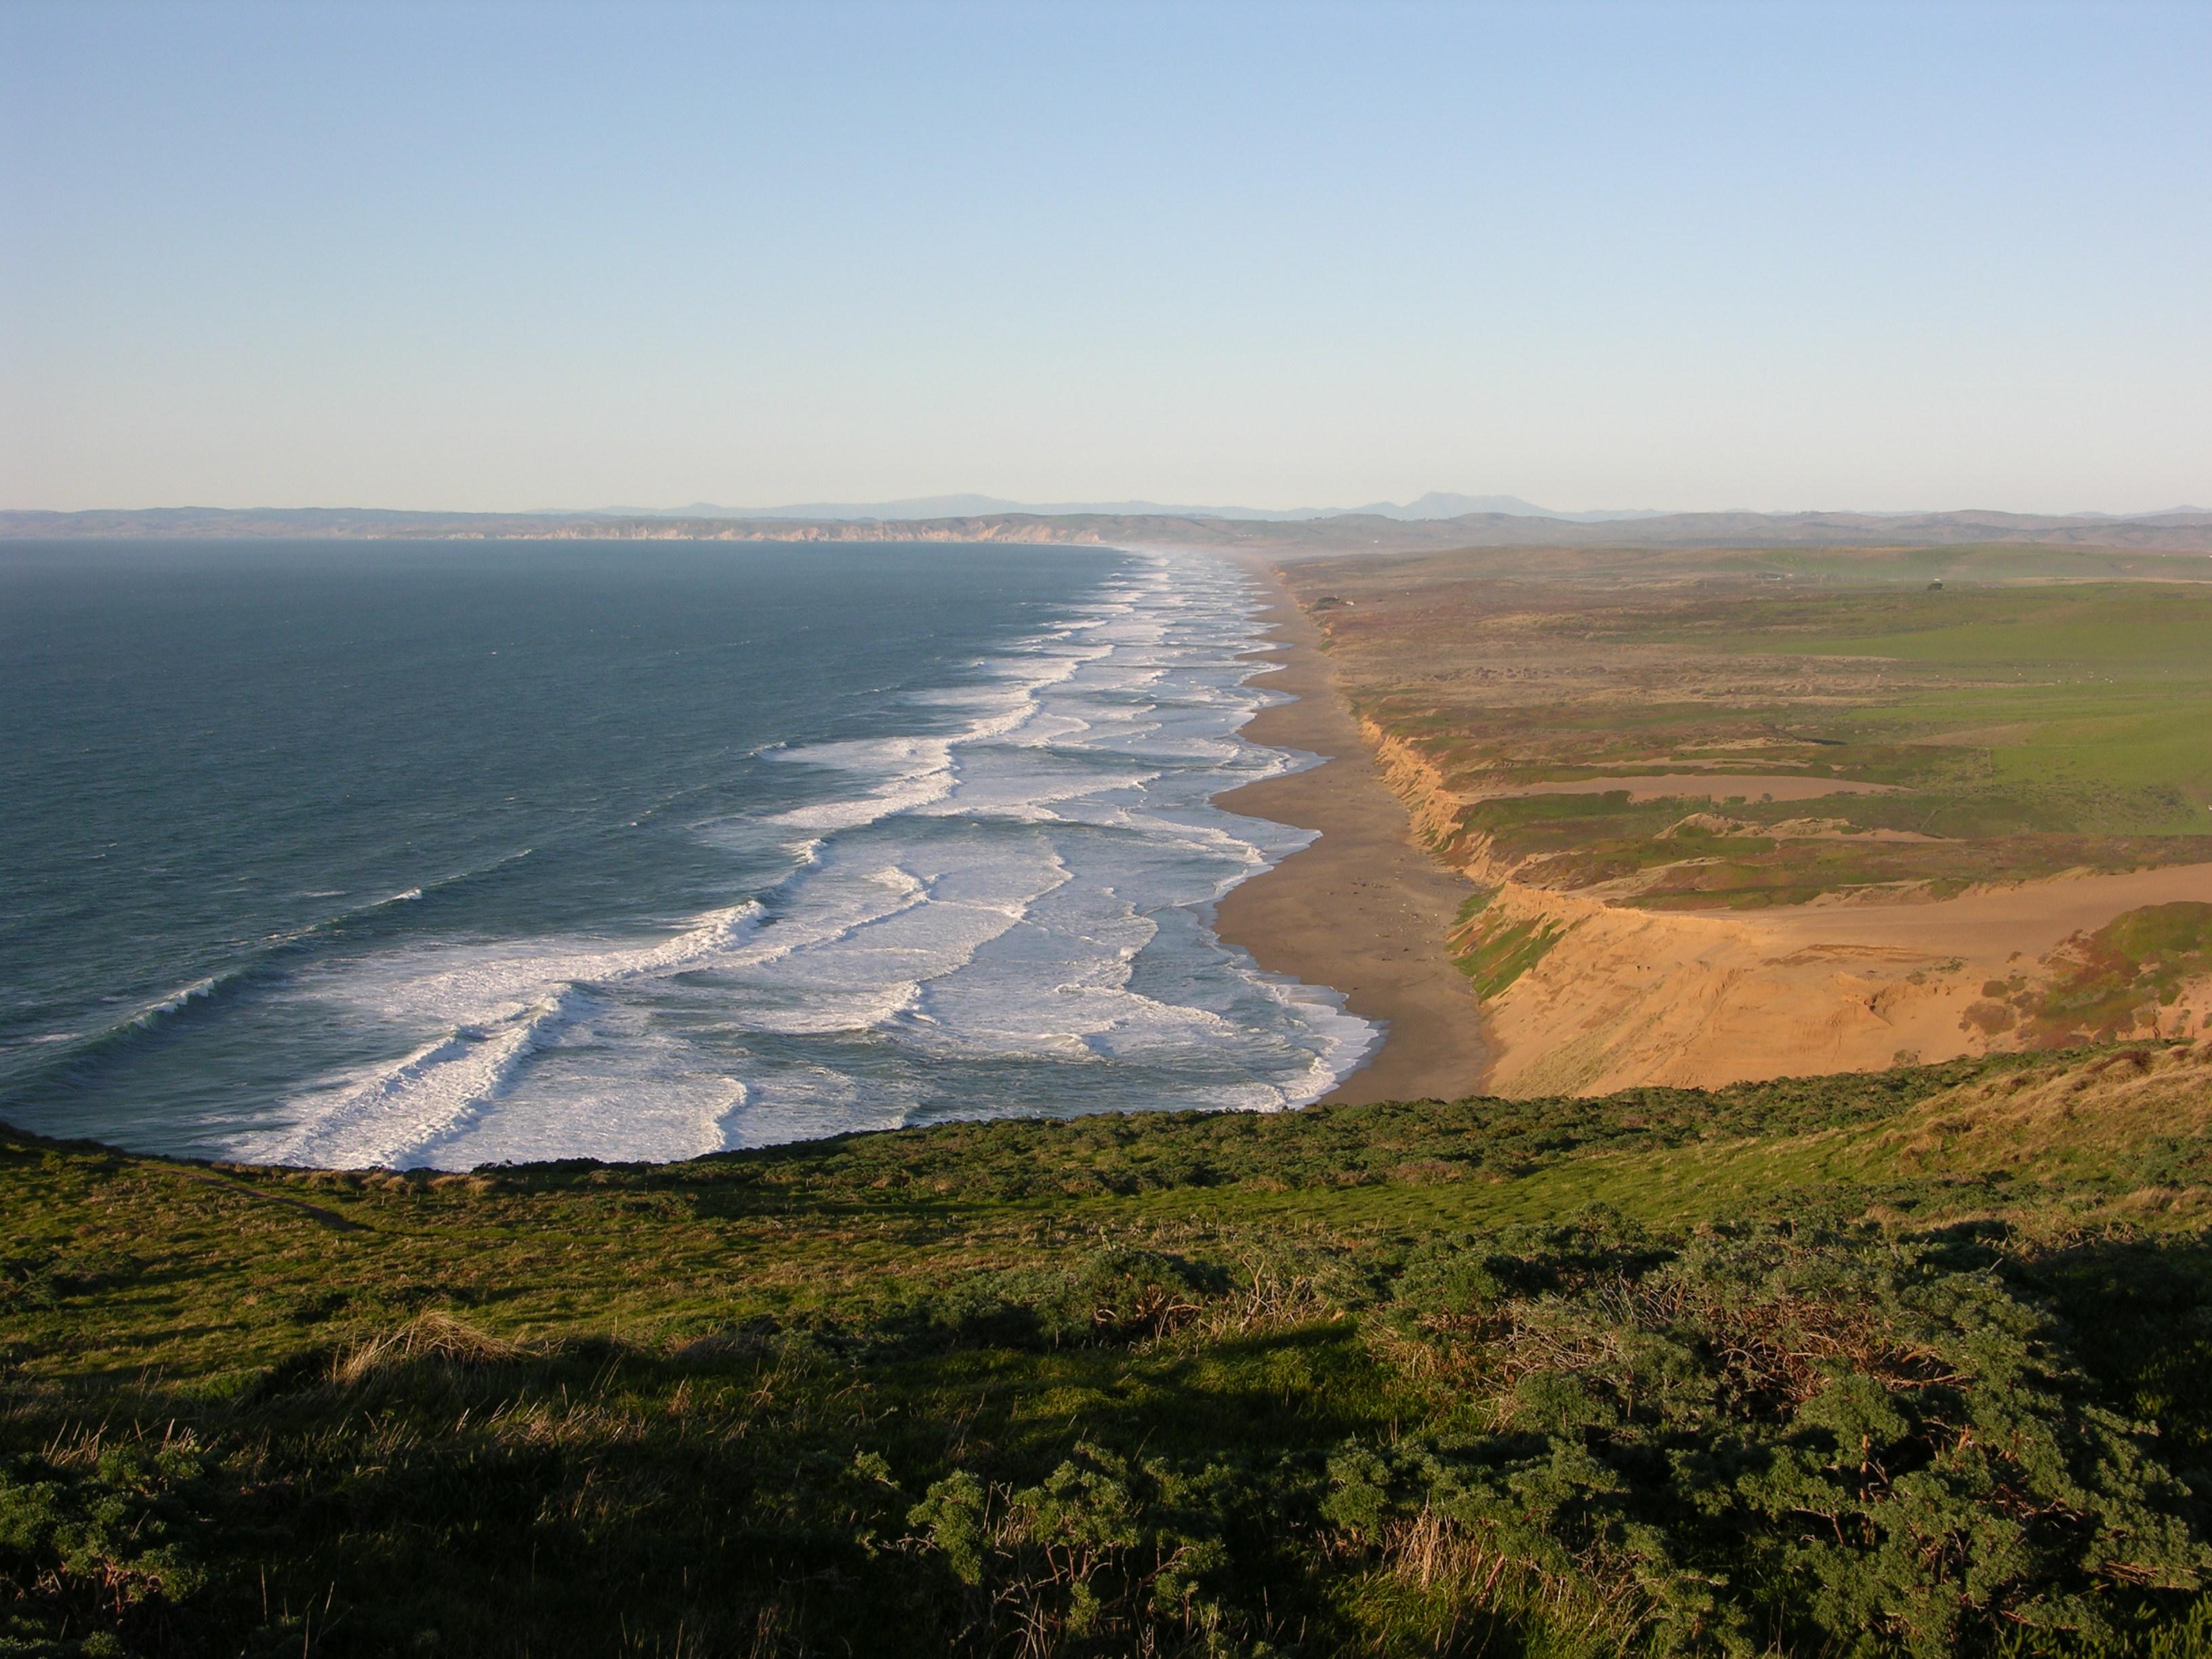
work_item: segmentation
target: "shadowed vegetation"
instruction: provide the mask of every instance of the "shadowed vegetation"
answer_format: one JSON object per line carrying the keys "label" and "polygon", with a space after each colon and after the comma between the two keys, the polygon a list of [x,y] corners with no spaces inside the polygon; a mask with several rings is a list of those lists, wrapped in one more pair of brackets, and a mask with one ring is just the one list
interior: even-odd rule
{"label": "shadowed vegetation", "polygon": [[[539,1165],[453,1176],[210,1169],[18,1137],[0,1141],[0,1653],[37,1654],[2197,1654],[2212,1650],[2212,1240],[2206,1234],[2212,1050],[2145,1044],[1698,1091],[1648,1089],[1596,1100],[1431,1103],[1261,1116],[1166,1115],[946,1126],[656,1166]],[[2191,949],[2188,918],[2165,918],[2131,957]]]}

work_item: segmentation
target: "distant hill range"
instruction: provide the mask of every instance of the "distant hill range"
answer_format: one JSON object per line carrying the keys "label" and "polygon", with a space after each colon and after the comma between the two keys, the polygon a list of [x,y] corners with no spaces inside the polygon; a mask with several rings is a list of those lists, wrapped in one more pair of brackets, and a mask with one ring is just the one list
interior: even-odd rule
{"label": "distant hill range", "polygon": [[[702,506],[671,514],[615,508],[592,513],[466,514],[343,508],[273,509],[168,508],[74,512],[0,511],[0,539],[62,538],[659,539],[1072,543],[1202,545],[1281,552],[1421,550],[1471,546],[1623,546],[1944,545],[1999,541],[2212,554],[2212,509],[2183,508],[2137,516],[2015,514],[1983,510],[1913,514],[1716,512],[1552,515],[1511,499],[1430,495],[1414,502],[1340,512],[1262,514],[1255,510],[1179,508],[1140,502],[957,510],[991,498],[958,496],[860,507],[794,507],[737,515]],[[1468,500],[1512,502],[1447,513]]]}
{"label": "distant hill range", "polygon": [[1657,509],[1559,512],[1509,495],[1473,495],[1432,491],[1409,503],[1375,502],[1355,507],[1253,508],[1245,507],[1176,505],[1139,500],[1098,502],[1035,504],[970,493],[869,503],[805,503],[764,508],[733,508],[702,502],[672,509],[618,507],[602,509],[582,516],[758,520],[891,521],[1005,515],[1202,518],[1269,522],[1288,522],[1366,514],[1401,520],[1442,520],[1477,514],[1558,519],[1568,522],[1595,522],[1661,516]]}

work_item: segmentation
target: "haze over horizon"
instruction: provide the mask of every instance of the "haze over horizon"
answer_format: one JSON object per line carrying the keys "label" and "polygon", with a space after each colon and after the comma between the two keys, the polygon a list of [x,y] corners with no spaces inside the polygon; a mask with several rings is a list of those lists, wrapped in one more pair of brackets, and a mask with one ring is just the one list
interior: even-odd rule
{"label": "haze over horizon", "polygon": [[358,507],[461,511],[899,501],[984,482],[1009,501],[1354,507],[1467,483],[1565,510],[2154,512],[2212,500],[2212,313],[2201,291],[2212,232],[2198,206],[2212,143],[2212,9],[2192,5],[1133,6],[1091,13],[1011,5],[749,7],[125,5],[0,10],[0,507]]}
{"label": "haze over horizon", "polygon": [[2187,501],[2130,514],[2091,507],[2054,514],[2025,514],[1985,505],[1874,509],[1827,504],[1767,510],[1735,506],[1654,508],[1568,508],[1540,505],[1514,495],[1429,491],[1407,501],[1279,507],[1240,503],[1164,501],[1139,497],[1106,501],[1028,501],[973,491],[871,501],[852,501],[741,505],[699,500],[675,505],[623,502],[582,508],[555,506],[459,509],[425,505],[363,505],[337,502],[234,507],[185,501],[125,508],[100,507],[66,511],[0,507],[0,533],[34,536],[47,520],[66,520],[76,534],[85,519],[142,520],[173,532],[177,515],[230,514],[265,523],[332,514],[376,519],[418,514],[443,519],[484,516],[508,520],[633,520],[893,523],[1005,517],[1182,517],[1284,523],[1373,516],[1407,522],[1496,517],[1628,526],[1642,521],[1747,516],[1775,520],[1808,515],[1831,519],[1942,520],[1996,513],[2039,520],[2136,521],[2161,518],[2212,519],[2212,509]]}
{"label": "haze over horizon", "polygon": [[[900,520],[1000,514],[1175,514],[1292,520],[1368,514],[1413,520],[1488,514],[1577,520],[1631,520],[1683,514],[1817,513],[1893,516],[2018,510],[1974,504],[1870,509],[1829,503],[1765,509],[1736,505],[1644,507],[1547,506],[1510,495],[1431,490],[1404,501],[1369,501],[1354,504],[1281,506],[1221,501],[1169,501],[1144,497],[1073,501],[1035,501],[965,490],[889,500],[741,504],[696,501],[678,505],[619,503],[582,508],[560,507],[511,509],[520,514],[817,519],[878,517]],[[2165,507],[2124,514],[2094,507],[2039,516],[2132,518],[2166,513],[2212,513],[2212,509],[2179,501]]]}

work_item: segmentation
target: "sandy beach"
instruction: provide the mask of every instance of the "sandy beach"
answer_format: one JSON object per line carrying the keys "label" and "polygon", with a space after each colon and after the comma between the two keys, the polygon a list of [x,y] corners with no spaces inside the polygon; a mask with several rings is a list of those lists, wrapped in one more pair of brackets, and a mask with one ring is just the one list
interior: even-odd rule
{"label": "sandy beach", "polygon": [[1282,667],[1257,683],[1297,699],[1262,710],[1243,731],[1253,741],[1326,756],[1322,766],[1229,791],[1215,799],[1224,808],[1320,831],[1320,840],[1267,873],[1232,889],[1218,908],[1220,937],[1249,951],[1263,968],[1342,992],[1352,1012],[1385,1025],[1380,1047],[1327,1098],[1346,1103],[1431,1097],[1457,1098],[1478,1092],[1487,1062],[1477,999],[1449,957],[1443,940],[1472,885],[1413,841],[1407,807],[1389,790],[1339,691],[1315,629],[1264,562],[1247,563],[1273,598],[1267,617]]}

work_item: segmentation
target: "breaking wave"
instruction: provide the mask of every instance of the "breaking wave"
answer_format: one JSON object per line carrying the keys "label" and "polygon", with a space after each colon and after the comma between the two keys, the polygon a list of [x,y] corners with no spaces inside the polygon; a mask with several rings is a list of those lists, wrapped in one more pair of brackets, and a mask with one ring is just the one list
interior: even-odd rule
{"label": "breaking wave", "polygon": [[1242,573],[1205,556],[1136,555],[1060,620],[903,700],[903,729],[753,750],[746,807],[690,827],[696,845],[777,861],[743,900],[691,916],[658,938],[413,939],[297,975],[295,994],[332,1009],[353,1029],[390,1032],[388,1058],[328,1075],[294,1093],[282,1127],[236,1138],[240,1155],[302,1164],[465,1167],[503,1159],[582,1156],[659,1158],[934,1119],[1163,1107],[1279,1109],[1316,1099],[1366,1054],[1377,1033],[1330,992],[1267,975],[1211,933],[1212,905],[1227,889],[1309,842],[1308,833],[1221,811],[1213,794],[1302,762],[1243,740],[1237,730],[1264,702],[1256,592]]}

